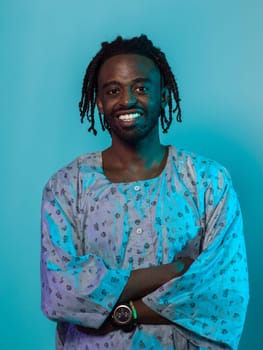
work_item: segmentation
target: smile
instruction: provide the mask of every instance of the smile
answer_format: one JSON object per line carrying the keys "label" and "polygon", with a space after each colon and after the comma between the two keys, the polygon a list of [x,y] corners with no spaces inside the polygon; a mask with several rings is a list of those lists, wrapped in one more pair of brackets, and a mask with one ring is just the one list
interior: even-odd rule
{"label": "smile", "polygon": [[123,121],[131,121],[136,119],[140,117],[141,117],[141,113],[136,112],[134,113],[124,114],[119,116],[118,118]]}

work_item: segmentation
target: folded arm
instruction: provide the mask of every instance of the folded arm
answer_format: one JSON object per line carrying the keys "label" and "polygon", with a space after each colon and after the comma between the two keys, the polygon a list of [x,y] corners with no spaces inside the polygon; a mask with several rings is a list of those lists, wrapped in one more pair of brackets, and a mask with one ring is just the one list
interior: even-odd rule
{"label": "folded arm", "polygon": [[[72,204],[73,195],[68,193],[64,190],[58,189],[50,181],[44,190],[42,206],[41,272],[42,288],[42,309],[46,316],[53,320],[70,322],[85,326],[90,326],[98,328],[104,323],[117,303],[133,300],[138,300],[138,312],[141,319],[146,306],[140,311],[141,305],[140,299],[173,278],[179,276],[188,268],[190,261],[178,261],[168,264],[135,270],[126,269],[110,269],[105,263],[101,257],[83,252],[82,237],[79,232],[78,225],[78,214],[76,210],[76,204]],[[156,318],[161,317],[153,311]]]}
{"label": "folded arm", "polygon": [[243,232],[242,218],[236,194],[232,187],[230,179],[226,177],[225,184],[222,189],[217,188],[209,189],[205,194],[205,210],[204,214],[205,230],[201,253],[186,272],[178,278],[169,281],[163,288],[159,288],[142,299],[145,304],[163,317],[205,339],[225,344],[232,349],[236,349],[243,329],[249,295],[246,253]]}
{"label": "folded arm", "polygon": [[[143,297],[152,292],[174,278],[180,276],[187,271],[193,261],[191,258],[181,258],[171,263],[142,269],[133,270],[127,283],[118,301],[118,305],[133,299],[133,303],[137,312],[139,323],[148,324],[173,324],[170,320],[164,317],[146,305],[142,300]],[[87,334],[100,335],[113,331],[116,329],[111,320],[111,315],[104,322],[100,328],[96,329],[88,327],[78,327],[79,330]]]}

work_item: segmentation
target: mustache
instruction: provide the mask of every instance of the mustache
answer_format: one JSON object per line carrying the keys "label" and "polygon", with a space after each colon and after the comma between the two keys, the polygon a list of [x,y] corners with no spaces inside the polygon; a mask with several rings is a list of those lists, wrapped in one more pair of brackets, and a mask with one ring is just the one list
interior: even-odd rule
{"label": "mustache", "polygon": [[118,116],[122,114],[137,113],[143,114],[144,113],[144,109],[142,107],[138,106],[134,106],[130,108],[121,107],[113,109],[111,114],[114,116]]}

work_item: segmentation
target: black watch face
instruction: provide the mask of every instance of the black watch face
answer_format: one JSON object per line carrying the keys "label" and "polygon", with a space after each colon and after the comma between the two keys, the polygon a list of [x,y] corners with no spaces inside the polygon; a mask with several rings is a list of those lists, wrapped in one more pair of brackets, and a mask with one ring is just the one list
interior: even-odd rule
{"label": "black watch face", "polygon": [[121,325],[125,325],[129,323],[132,319],[132,312],[130,308],[128,306],[124,305],[120,305],[115,309],[114,316],[116,322]]}

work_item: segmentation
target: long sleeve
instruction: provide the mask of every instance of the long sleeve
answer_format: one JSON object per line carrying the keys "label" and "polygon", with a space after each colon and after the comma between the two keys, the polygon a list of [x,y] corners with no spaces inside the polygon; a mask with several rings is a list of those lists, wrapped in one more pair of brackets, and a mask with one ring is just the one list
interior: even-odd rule
{"label": "long sleeve", "polygon": [[130,271],[125,269],[115,270],[106,265],[101,257],[93,254],[86,253],[83,248],[84,235],[80,226],[80,210],[78,206],[79,198],[76,176],[69,177],[67,172],[60,172],[50,180],[44,189],[42,205],[41,273],[42,287],[42,309],[45,315],[51,319],[58,321],[65,321],[91,327],[99,327],[106,318],[117,301],[130,275]]}
{"label": "long sleeve", "polygon": [[[170,147],[166,166],[161,175],[155,178],[128,183],[111,183],[103,173],[101,152],[90,153],[78,158],[53,176],[44,189],[42,208],[42,245],[41,258],[42,294],[42,309],[46,316],[57,322],[57,348],[71,349],[73,344],[77,344],[78,349],[95,348],[104,348],[106,343],[116,350],[122,342],[126,349],[151,348],[193,350],[191,349],[236,350],[244,322],[248,298],[248,283],[246,257],[239,204],[229,176],[222,166],[203,157]],[[133,333],[126,333],[119,330],[103,336],[90,336],[77,330],[74,324],[98,328],[108,316],[124,289],[132,270],[170,263],[179,255],[192,257],[195,261],[184,275],[170,281],[142,299],[151,308],[173,322],[169,325],[140,324]]]}
{"label": "long sleeve", "polygon": [[[229,177],[226,173],[223,180],[224,184],[220,187],[217,179],[208,186],[203,196],[200,200],[203,204],[202,220],[204,228],[201,252],[189,269],[183,276],[172,280],[161,288],[146,296],[143,300],[148,306],[173,322],[194,333],[198,336],[226,345],[232,349],[236,350],[243,328],[248,300],[248,283],[246,254],[243,235],[242,219],[238,201]],[[191,242],[186,247],[188,251],[191,246]]]}

